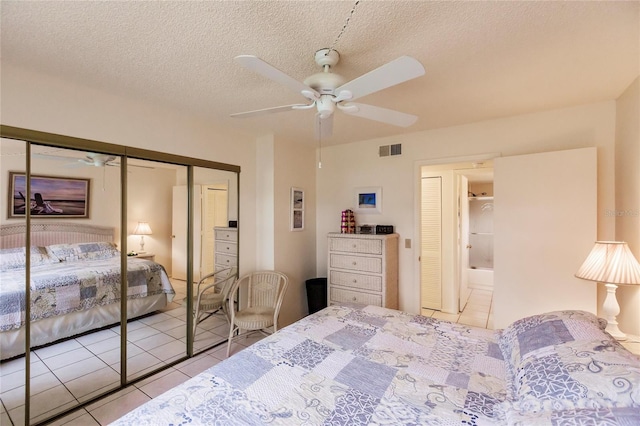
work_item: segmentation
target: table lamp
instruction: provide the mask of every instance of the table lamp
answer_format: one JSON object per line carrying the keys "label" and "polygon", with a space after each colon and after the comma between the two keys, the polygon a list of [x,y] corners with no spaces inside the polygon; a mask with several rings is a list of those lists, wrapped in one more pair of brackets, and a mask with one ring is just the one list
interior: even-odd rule
{"label": "table lamp", "polygon": [[640,265],[629,248],[626,242],[610,241],[597,241],[587,258],[575,276],[586,280],[605,283],[607,294],[602,309],[607,321],[606,331],[618,340],[626,340],[626,335],[619,330],[616,317],[621,311],[615,294],[618,285],[635,285],[640,284]]}
{"label": "table lamp", "polygon": [[141,236],[140,243],[140,249],[139,253],[145,253],[144,250],[144,235],[151,235],[152,231],[148,223],[146,222],[138,222],[138,223],[134,232],[134,235],[139,235]]}

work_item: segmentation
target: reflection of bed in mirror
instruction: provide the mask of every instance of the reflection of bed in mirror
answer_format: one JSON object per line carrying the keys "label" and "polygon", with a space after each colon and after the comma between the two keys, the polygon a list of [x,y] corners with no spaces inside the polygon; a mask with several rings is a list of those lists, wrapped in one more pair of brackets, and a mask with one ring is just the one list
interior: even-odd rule
{"label": "reflection of bed in mirror", "polygon": [[[50,224],[32,223],[31,242],[31,348],[95,329],[120,322],[120,253],[113,242],[114,229],[89,225],[62,223]],[[24,353],[25,335],[24,319],[25,277],[25,224],[0,226],[0,355],[0,359],[6,359]],[[171,301],[175,293],[163,266],[145,259],[127,258],[128,318],[134,318],[163,308]]]}

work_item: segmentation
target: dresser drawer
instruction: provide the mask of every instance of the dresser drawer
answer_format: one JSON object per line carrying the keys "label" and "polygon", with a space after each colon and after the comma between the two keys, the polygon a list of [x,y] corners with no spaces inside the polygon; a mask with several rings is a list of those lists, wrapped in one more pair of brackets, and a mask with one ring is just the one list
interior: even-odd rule
{"label": "dresser drawer", "polygon": [[215,262],[216,266],[221,266],[224,268],[233,266],[237,266],[237,257],[235,256],[228,255],[217,253],[215,258]]}
{"label": "dresser drawer", "polygon": [[331,287],[330,292],[330,302],[345,303],[354,303],[358,304],[382,306],[382,295],[376,294],[371,294],[353,291],[346,290],[334,287]]}
{"label": "dresser drawer", "polygon": [[377,292],[382,292],[382,277],[380,276],[356,274],[332,270],[330,272],[330,284],[335,285]]}
{"label": "dresser drawer", "polygon": [[378,255],[382,254],[382,241],[378,239],[347,238],[346,238],[329,238],[329,251],[335,251],[351,253],[373,254]]}
{"label": "dresser drawer", "polygon": [[216,241],[215,246],[215,251],[217,255],[222,254],[227,254],[236,255],[237,253],[237,244],[233,242],[221,241]]}
{"label": "dresser drawer", "polygon": [[237,242],[237,231],[233,230],[224,230],[216,229],[215,232],[215,240],[219,240]]}
{"label": "dresser drawer", "polygon": [[382,273],[382,259],[362,256],[352,256],[332,253],[330,256],[330,268],[336,268],[362,272],[378,273]]}

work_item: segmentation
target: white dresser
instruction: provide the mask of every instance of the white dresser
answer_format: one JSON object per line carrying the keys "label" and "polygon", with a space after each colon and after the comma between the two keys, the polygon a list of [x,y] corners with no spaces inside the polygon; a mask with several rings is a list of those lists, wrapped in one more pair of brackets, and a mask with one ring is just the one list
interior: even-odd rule
{"label": "white dresser", "polygon": [[328,304],[343,303],[350,303],[383,306],[389,308],[398,309],[398,234],[379,235],[329,233],[328,238]]}
{"label": "white dresser", "polygon": [[214,253],[214,260],[215,270],[225,269],[233,266],[237,266],[238,240],[238,232],[237,228],[219,227],[215,227],[214,230],[215,248]]}

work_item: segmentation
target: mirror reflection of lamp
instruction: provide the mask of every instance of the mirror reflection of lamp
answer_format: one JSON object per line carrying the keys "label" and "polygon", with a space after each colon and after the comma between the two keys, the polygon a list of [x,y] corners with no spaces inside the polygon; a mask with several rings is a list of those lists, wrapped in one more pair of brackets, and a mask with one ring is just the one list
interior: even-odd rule
{"label": "mirror reflection of lamp", "polygon": [[603,304],[602,311],[607,320],[606,331],[618,340],[626,340],[626,335],[619,330],[616,318],[620,311],[619,305],[616,298],[616,290],[618,285],[640,285],[640,265],[629,248],[626,242],[612,241],[597,241],[592,250],[583,264],[574,276],[586,280],[604,283],[607,289],[607,295]]}
{"label": "mirror reflection of lamp", "polygon": [[144,248],[144,235],[152,235],[152,231],[148,223],[146,222],[138,222],[138,223],[135,230],[133,234],[136,235],[140,235],[141,239],[140,240],[140,249],[139,253],[145,253]]}

